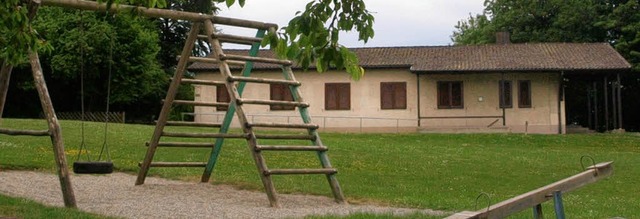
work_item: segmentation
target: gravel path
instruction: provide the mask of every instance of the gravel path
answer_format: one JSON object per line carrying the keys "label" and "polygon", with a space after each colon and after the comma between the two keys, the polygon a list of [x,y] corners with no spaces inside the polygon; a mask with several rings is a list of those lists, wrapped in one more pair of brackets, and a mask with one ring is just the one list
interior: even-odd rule
{"label": "gravel path", "polygon": [[[115,173],[107,175],[72,175],[72,181],[79,209],[89,212],[105,215],[128,218],[296,218],[312,215],[344,215],[360,212],[404,214],[419,212],[432,215],[444,215],[448,213],[439,211],[384,207],[368,205],[344,205],[336,204],[331,198],[319,196],[279,194],[279,200],[282,208],[273,208],[269,207],[266,195],[261,192],[238,190],[230,186],[191,182],[173,181],[149,176],[143,186],[134,186],[136,176],[122,173]],[[0,171],[0,193],[15,197],[22,197],[53,206],[63,206],[62,196],[57,176],[49,173],[22,171]]]}

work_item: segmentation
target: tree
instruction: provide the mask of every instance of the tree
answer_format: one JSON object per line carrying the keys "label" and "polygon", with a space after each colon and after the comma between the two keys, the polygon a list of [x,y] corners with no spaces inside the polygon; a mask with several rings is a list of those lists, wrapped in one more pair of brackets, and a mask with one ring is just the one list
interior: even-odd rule
{"label": "tree", "polygon": [[[356,55],[338,43],[340,32],[356,30],[359,34],[359,39],[366,42],[374,36],[373,26],[374,18],[366,8],[364,0],[312,0],[306,7],[305,12],[298,12],[295,18],[277,34],[270,34],[264,44],[270,44],[280,56],[294,59],[305,68],[315,62],[318,70],[322,71],[330,67],[345,68],[356,79],[364,75],[364,70],[359,66]],[[5,59],[15,65],[21,61],[17,57],[22,57],[30,50],[41,48],[44,41],[38,36],[36,32],[28,28],[30,21],[27,17],[28,12],[25,8],[28,0],[6,0],[0,6],[0,18],[3,22],[0,28],[0,33],[8,36],[0,39],[5,44],[0,53],[0,59]],[[166,0],[108,0],[107,5],[123,3],[147,7],[164,7],[168,4]],[[236,0],[224,0],[229,7],[234,4]],[[206,5],[211,2],[201,0],[196,2]],[[240,6],[244,6],[245,0],[236,1]],[[213,0],[221,3],[223,0]]]}
{"label": "tree", "polygon": [[[459,22],[452,36],[454,44],[483,44],[495,42],[494,35],[496,31],[507,31],[511,33],[511,40],[516,43],[537,42],[608,42],[632,64],[634,72],[623,76],[624,124],[626,129],[636,130],[640,128],[640,117],[635,114],[640,108],[640,104],[636,101],[627,101],[640,97],[640,79],[637,75],[640,71],[640,12],[640,0],[542,0],[538,1],[526,0],[486,0],[484,12]],[[575,91],[576,95],[572,98],[584,98],[584,91]],[[574,88],[579,86],[571,86],[567,88]]]}
{"label": "tree", "polygon": [[[127,111],[134,117],[138,114],[147,114],[149,108],[157,108],[161,96],[166,90],[166,83],[169,79],[158,64],[157,55],[159,50],[158,35],[153,22],[137,16],[123,15],[113,16],[99,13],[51,7],[44,7],[39,10],[37,18],[32,23],[34,29],[38,30],[39,35],[49,40],[45,43],[56,49],[41,54],[41,61],[43,68],[49,70],[50,74],[45,74],[55,107],[60,111],[78,111],[80,104],[80,74],[84,71],[86,109],[90,111],[101,111],[105,109],[109,69],[112,73],[110,102],[112,109]],[[11,87],[12,96],[31,93],[33,89],[30,77],[23,77],[30,70],[19,65],[15,68],[12,80],[16,86]],[[23,104],[20,99],[10,99],[10,104]]]}
{"label": "tree", "polygon": [[516,43],[533,42],[604,42],[606,38],[606,31],[596,24],[601,18],[600,4],[593,0],[543,0],[539,1],[525,0],[486,0],[483,14],[472,16],[467,20],[459,21],[451,39],[457,44],[482,44],[495,42],[495,32],[502,31],[510,32],[512,41]]}

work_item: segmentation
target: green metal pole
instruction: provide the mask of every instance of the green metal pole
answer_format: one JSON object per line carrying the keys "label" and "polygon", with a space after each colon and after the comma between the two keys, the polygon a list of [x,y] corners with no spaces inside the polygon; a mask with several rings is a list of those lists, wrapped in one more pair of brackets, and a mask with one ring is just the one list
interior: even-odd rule
{"label": "green metal pole", "polygon": [[[221,151],[224,142],[224,138],[217,138],[215,144],[204,172],[201,179],[201,182],[208,182],[216,163]],[[235,111],[235,103],[230,104],[227,110],[221,127],[219,133],[227,133],[234,117]],[[254,63],[250,61],[247,61],[243,70],[243,76],[247,77],[250,76]],[[255,57],[258,53],[260,48],[260,43],[254,43],[251,48],[249,52],[249,56]],[[242,95],[246,82],[239,82],[237,89],[239,94]],[[260,29],[256,34],[256,38],[260,38],[264,37],[266,31],[264,29]]]}

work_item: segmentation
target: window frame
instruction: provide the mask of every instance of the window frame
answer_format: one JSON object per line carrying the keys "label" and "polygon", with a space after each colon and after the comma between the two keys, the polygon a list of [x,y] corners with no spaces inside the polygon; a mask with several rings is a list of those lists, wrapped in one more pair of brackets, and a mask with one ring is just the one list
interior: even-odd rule
{"label": "window frame", "polygon": [[[294,100],[293,96],[289,87],[289,85],[283,84],[270,84],[270,100],[281,101],[294,101]],[[292,106],[282,105],[270,105],[270,110],[275,111],[288,111],[295,110],[295,106],[291,105]]]}
{"label": "window frame", "polygon": [[[380,82],[380,107],[382,110],[407,109],[407,82]],[[388,91],[391,94],[387,94]]]}
{"label": "window frame", "polygon": [[[463,81],[438,81],[436,86],[437,92],[437,97],[436,101],[437,103],[438,109],[464,109],[464,85]],[[459,93],[460,101],[459,99],[460,105],[453,105],[454,101],[454,96],[453,90],[454,84],[459,84],[460,89],[460,95]],[[444,93],[441,92],[443,87],[446,86],[447,90],[446,94],[448,98],[443,98]],[[448,99],[448,103],[446,104],[440,101],[443,99]]]}
{"label": "window frame", "polygon": [[[519,80],[518,83],[518,107],[521,108],[532,108],[532,91],[531,80]],[[528,88],[526,92],[524,91],[523,90],[523,84],[526,84],[527,89]],[[526,95],[525,99],[522,95]],[[523,102],[523,101],[527,101],[528,102]]]}
{"label": "window frame", "polygon": [[[511,80],[499,80],[499,94],[498,92],[499,98],[499,108],[513,108],[513,85]],[[505,94],[505,89],[503,88],[507,88],[506,90],[508,90],[508,94]],[[507,97],[506,100],[502,98],[506,97]]]}
{"label": "window frame", "polygon": [[[325,83],[325,107],[324,109],[328,111],[333,110],[351,110],[351,83],[346,83],[338,82],[336,83]],[[333,101],[328,97],[336,97]],[[343,103],[347,103],[343,107]],[[346,94],[342,93],[346,91]]]}

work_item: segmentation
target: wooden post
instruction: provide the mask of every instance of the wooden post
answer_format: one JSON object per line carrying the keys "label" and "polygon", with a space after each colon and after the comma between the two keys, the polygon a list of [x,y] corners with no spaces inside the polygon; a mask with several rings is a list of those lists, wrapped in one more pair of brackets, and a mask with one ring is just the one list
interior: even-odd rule
{"label": "wooden post", "polygon": [[593,125],[593,121],[592,106],[592,92],[591,88],[588,88],[587,91],[587,106],[588,124],[588,128],[591,129],[592,129]]}
{"label": "wooden post", "polygon": [[622,104],[621,87],[621,82],[620,73],[617,73],[617,88],[616,86],[617,92],[617,99],[618,109],[617,107],[618,113],[618,123],[619,129],[623,129],[623,123]]}
{"label": "wooden post", "polygon": [[609,131],[609,108],[608,89],[608,85],[607,87],[608,81],[608,76],[604,76],[603,82],[603,86],[604,110],[604,132]]}
{"label": "wooden post", "polygon": [[618,129],[618,123],[617,125],[618,119],[617,112],[617,97],[616,93],[617,91],[616,87],[617,85],[616,83],[618,82],[612,82],[610,87],[611,91],[612,107],[612,119],[613,119],[612,123],[612,128],[613,130]]}
{"label": "wooden post", "polygon": [[60,125],[57,119],[44,77],[38,55],[36,52],[31,52],[29,56],[33,77],[39,96],[43,111],[46,117],[48,124],[56,163],[64,201],[66,207],[76,208],[77,207],[74,193],[70,178],[64,151],[64,141],[63,139]]}
{"label": "wooden post", "polygon": [[0,123],[1,125],[4,106],[6,102],[6,96],[7,96],[10,79],[10,77],[12,69],[12,65],[8,64],[9,63],[5,60],[2,64],[0,71]]}
{"label": "wooden post", "polygon": [[598,131],[599,127],[599,123],[598,106],[598,95],[597,86],[597,82],[594,81],[593,84],[593,90],[594,94],[593,96],[594,114],[594,130]]}

